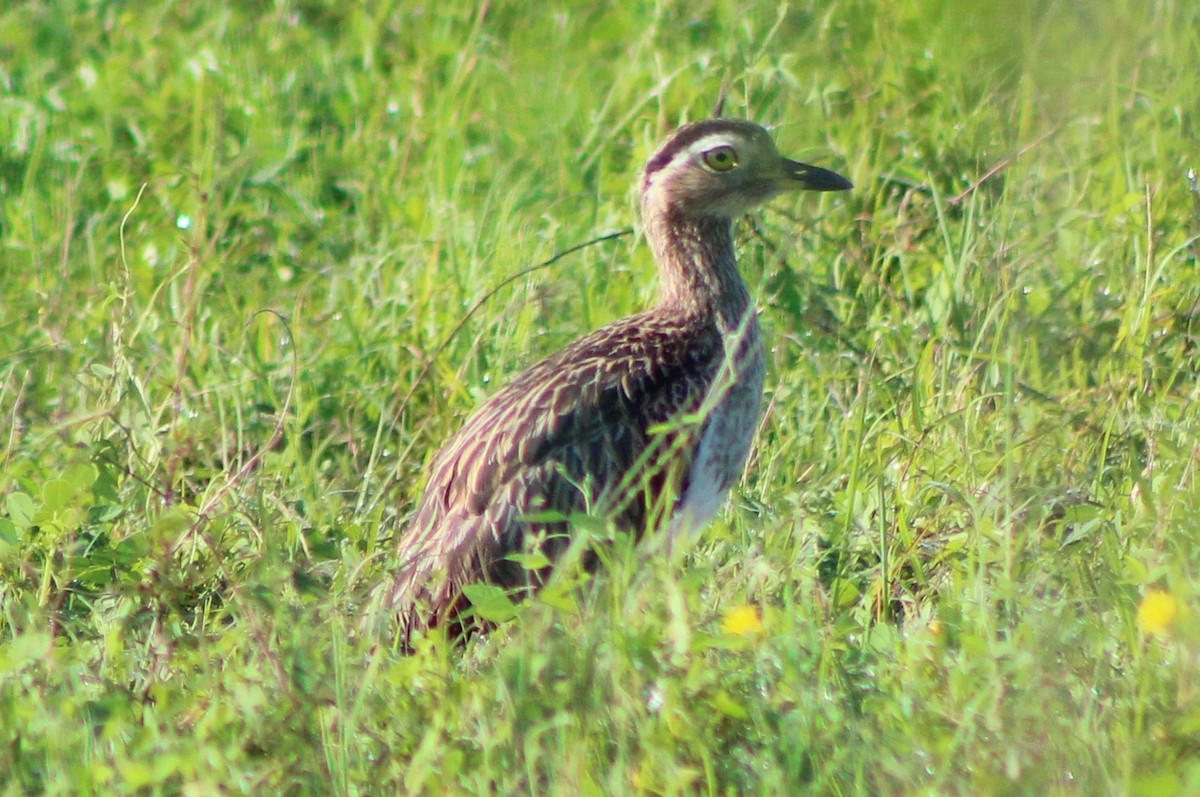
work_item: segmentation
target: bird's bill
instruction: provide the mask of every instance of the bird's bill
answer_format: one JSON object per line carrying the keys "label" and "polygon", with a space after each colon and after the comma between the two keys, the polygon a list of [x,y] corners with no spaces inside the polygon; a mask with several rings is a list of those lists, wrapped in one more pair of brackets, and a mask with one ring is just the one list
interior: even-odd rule
{"label": "bird's bill", "polygon": [[783,187],[787,188],[816,191],[839,191],[852,189],[853,185],[848,179],[830,170],[791,160],[783,159],[783,166],[785,178],[782,182]]}

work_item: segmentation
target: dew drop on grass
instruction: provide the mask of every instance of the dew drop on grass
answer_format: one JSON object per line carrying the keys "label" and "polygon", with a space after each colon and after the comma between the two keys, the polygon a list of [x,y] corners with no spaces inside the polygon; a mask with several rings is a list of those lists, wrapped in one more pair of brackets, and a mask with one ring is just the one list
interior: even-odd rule
{"label": "dew drop on grass", "polygon": [[649,688],[646,699],[647,710],[653,714],[659,713],[665,705],[665,695],[660,685],[656,684]]}
{"label": "dew drop on grass", "polygon": [[66,104],[60,87],[55,86],[48,90],[45,95],[45,101],[57,111],[66,111]]}

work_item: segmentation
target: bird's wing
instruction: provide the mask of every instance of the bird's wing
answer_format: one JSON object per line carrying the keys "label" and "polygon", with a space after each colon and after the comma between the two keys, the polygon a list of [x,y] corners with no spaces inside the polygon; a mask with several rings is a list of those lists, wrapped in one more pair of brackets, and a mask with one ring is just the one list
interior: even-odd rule
{"label": "bird's wing", "polygon": [[[631,317],[592,333],[536,365],[482,405],[436,457],[426,491],[399,549],[399,568],[391,597],[392,606],[407,614],[406,626],[433,624],[459,610],[461,585],[482,579],[513,588],[539,578],[505,556],[521,550],[532,533],[565,534],[567,515],[592,512],[612,517],[622,526],[640,531],[651,499],[663,492],[670,498],[682,488],[692,447],[686,443],[700,431],[674,422],[698,409],[725,352],[716,328],[669,325],[644,315]],[[562,536],[542,546],[553,555],[567,545]],[[665,425],[670,431],[651,431]]]}

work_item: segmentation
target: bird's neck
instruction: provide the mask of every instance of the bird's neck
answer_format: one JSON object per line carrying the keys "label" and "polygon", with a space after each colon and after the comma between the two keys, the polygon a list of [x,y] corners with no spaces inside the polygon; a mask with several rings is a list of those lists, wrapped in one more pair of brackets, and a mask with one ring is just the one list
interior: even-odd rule
{"label": "bird's neck", "polygon": [[721,218],[682,218],[669,211],[647,209],[644,218],[645,231],[653,251],[660,275],[660,304],[688,316],[711,316],[733,329],[743,323],[751,303],[748,286],[737,268],[731,220]]}

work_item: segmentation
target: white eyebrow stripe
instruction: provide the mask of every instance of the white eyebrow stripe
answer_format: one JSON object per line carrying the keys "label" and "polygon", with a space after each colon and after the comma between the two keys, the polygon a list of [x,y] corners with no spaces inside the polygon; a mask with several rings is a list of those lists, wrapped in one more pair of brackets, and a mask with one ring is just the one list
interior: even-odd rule
{"label": "white eyebrow stripe", "polygon": [[732,147],[737,151],[745,139],[735,131],[727,131],[721,130],[703,136],[673,153],[665,163],[655,165],[654,169],[646,174],[646,186],[654,184],[660,179],[659,175],[681,168],[686,164],[695,162],[701,154],[717,147],[726,146]]}
{"label": "white eyebrow stripe", "polygon": [[732,141],[729,135],[722,133],[717,133],[705,136],[699,139],[688,146],[685,152],[689,154],[706,151],[721,146],[732,146]]}

